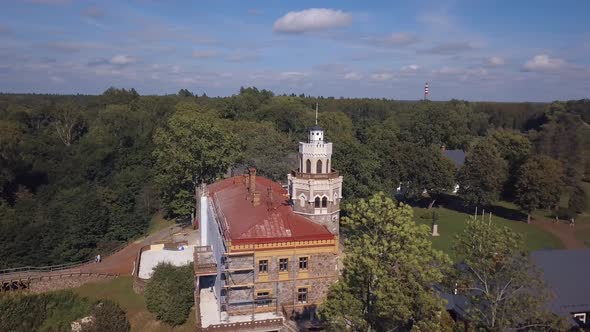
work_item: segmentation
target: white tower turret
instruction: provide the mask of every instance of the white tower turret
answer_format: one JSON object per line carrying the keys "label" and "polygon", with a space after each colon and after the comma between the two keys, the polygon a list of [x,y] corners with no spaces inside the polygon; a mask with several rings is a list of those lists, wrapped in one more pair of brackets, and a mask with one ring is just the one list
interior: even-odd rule
{"label": "white tower turret", "polygon": [[325,141],[323,129],[317,124],[310,128],[308,134],[308,142],[299,142],[299,168],[288,174],[289,192],[294,211],[324,226],[335,235],[339,235],[339,223],[340,201],[342,197],[342,178],[337,171],[331,168],[332,143]]}

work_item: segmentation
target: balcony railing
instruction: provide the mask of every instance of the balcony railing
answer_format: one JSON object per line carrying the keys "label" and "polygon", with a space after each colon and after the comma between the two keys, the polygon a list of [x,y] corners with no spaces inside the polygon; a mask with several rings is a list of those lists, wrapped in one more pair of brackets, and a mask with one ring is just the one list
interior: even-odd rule
{"label": "balcony railing", "polygon": [[213,256],[213,254],[209,246],[202,246],[200,247],[195,247],[194,254],[194,266],[195,274],[199,275],[203,275],[216,274],[217,270],[217,265]]}
{"label": "balcony railing", "polygon": [[303,173],[296,170],[291,170],[291,175],[297,178],[306,179],[334,179],[339,177],[339,172],[333,169],[332,168],[330,173]]}

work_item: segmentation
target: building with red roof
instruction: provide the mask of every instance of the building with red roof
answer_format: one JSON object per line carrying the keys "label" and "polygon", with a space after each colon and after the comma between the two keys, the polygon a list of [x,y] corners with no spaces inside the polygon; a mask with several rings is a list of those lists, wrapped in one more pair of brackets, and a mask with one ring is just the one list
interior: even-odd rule
{"label": "building with red roof", "polygon": [[197,309],[201,330],[252,330],[256,328],[274,330],[290,316],[304,315],[309,318],[324,299],[329,287],[338,278],[339,208],[341,193],[342,177],[330,167],[332,144],[324,141],[323,130],[317,126],[310,129],[308,142],[301,142],[299,149],[299,168],[289,174],[287,187],[258,175],[253,167],[245,174],[224,179],[203,187],[197,204],[200,218],[201,245],[195,249],[195,272],[199,304]]}

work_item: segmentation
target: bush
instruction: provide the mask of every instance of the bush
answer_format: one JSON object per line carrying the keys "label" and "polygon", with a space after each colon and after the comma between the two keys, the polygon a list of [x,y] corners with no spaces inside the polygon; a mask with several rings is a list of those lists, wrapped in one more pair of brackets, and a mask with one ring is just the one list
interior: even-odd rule
{"label": "bush", "polygon": [[93,323],[83,326],[82,332],[109,332],[113,331],[120,332],[128,332],[130,329],[130,325],[125,313],[117,303],[109,300],[104,300],[96,304],[92,312],[94,319]]}
{"label": "bush", "polygon": [[194,273],[192,264],[180,267],[176,267],[170,264],[160,264],[156,267],[151,279],[146,287],[145,294],[147,309],[151,312],[155,314],[157,319],[174,326],[183,324],[187,319],[194,302]]}
{"label": "bush", "polygon": [[37,331],[69,331],[71,322],[80,318],[88,315],[91,309],[91,303],[86,299],[78,296],[70,291],[57,292],[37,295],[10,294],[0,298],[0,331],[22,332]]}

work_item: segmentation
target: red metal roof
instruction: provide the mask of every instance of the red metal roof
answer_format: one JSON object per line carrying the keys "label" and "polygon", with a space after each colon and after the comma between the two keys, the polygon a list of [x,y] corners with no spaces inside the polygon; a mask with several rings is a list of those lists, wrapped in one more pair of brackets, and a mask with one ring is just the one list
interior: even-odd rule
{"label": "red metal roof", "polygon": [[329,232],[324,226],[317,224],[306,218],[293,212],[292,208],[288,203],[288,193],[280,184],[260,176],[256,176],[256,190],[260,195],[260,205],[254,206],[252,202],[252,196],[249,192],[246,183],[248,178],[240,175],[219,181],[208,186],[209,195],[212,199],[225,236],[235,244],[281,242],[307,240],[327,240],[334,239],[334,235]]}

